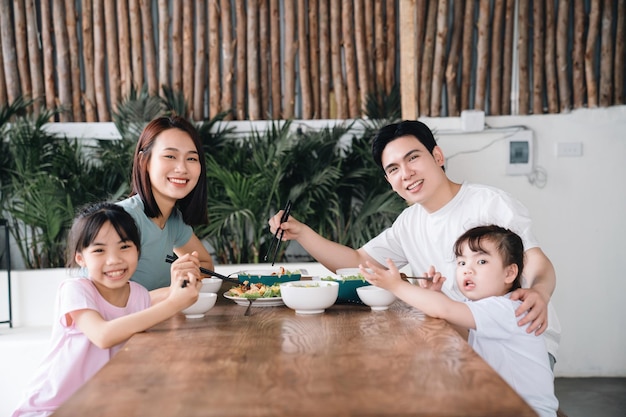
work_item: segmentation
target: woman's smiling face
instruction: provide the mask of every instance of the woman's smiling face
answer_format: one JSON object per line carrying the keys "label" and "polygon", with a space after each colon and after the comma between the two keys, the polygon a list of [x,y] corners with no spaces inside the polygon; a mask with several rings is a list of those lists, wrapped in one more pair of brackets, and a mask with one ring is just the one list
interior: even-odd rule
{"label": "woman's smiling face", "polygon": [[153,194],[160,207],[165,200],[172,205],[177,201],[187,196],[197,185],[201,170],[198,152],[191,137],[185,132],[176,128],[166,130],[159,134],[154,142],[148,167],[148,172]]}

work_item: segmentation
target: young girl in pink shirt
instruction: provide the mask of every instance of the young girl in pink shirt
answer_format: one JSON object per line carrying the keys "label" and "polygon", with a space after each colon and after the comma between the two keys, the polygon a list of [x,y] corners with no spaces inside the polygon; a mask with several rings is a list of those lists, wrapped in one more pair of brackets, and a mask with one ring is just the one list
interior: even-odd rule
{"label": "young girl in pink shirt", "polygon": [[[159,303],[152,306],[148,291],[139,284],[129,281],[137,266],[140,250],[140,235],[133,219],[122,207],[109,203],[97,203],[84,208],[74,220],[68,239],[68,266],[81,268],[87,273],[85,277],[67,279],[60,286],[58,292],[49,353],[45,357],[35,378],[30,384],[25,397],[12,416],[47,416],[51,414],[115,355],[133,334],[144,331],[194,303],[197,298],[201,283],[198,268],[189,268],[186,275],[190,285],[182,286],[183,276],[179,275],[172,280],[168,297]],[[180,257],[176,262],[198,264],[197,255],[193,253]]]}

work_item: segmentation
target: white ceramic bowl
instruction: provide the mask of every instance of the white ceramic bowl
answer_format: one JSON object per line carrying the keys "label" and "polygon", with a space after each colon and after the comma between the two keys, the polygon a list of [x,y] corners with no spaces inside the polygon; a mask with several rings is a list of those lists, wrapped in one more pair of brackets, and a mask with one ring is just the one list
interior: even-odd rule
{"label": "white ceramic bowl", "polygon": [[366,305],[370,306],[373,311],[387,310],[392,303],[396,300],[396,296],[388,290],[371,285],[357,288],[356,290],[359,297]]}
{"label": "white ceramic bowl", "polygon": [[294,281],[281,284],[281,296],[286,306],[294,310],[298,314],[316,314],[323,313],[325,309],[333,305],[338,298],[339,284],[333,281]]}
{"label": "white ceramic bowl", "polygon": [[194,304],[187,308],[181,311],[185,316],[190,319],[198,318],[202,318],[206,312],[207,312],[215,305],[217,298],[217,293],[199,292],[197,301]]}
{"label": "white ceramic bowl", "polygon": [[221,279],[213,277],[202,278],[202,287],[199,292],[212,293],[218,293],[223,283]]}

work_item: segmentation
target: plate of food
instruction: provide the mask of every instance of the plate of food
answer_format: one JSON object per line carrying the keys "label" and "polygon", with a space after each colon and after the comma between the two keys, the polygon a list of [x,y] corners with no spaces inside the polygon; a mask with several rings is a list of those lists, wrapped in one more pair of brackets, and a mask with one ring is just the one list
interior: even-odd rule
{"label": "plate of food", "polygon": [[301,271],[299,270],[289,271],[282,267],[274,268],[242,271],[237,273],[238,279],[241,283],[247,281],[251,283],[260,283],[269,286],[286,282],[295,281],[299,281],[301,278]]}
{"label": "plate of food", "polygon": [[252,283],[245,281],[244,283],[232,288],[224,294],[225,298],[232,300],[239,305],[248,306],[250,299],[254,300],[251,305],[254,307],[271,307],[284,305],[281,295],[279,285],[267,285],[260,283]]}

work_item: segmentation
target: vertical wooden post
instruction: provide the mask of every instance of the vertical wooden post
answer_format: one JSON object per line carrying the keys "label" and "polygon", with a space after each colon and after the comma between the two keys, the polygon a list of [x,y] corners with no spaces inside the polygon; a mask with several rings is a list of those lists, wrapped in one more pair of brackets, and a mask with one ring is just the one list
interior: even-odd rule
{"label": "vertical wooden post", "polygon": [[519,30],[518,47],[519,79],[519,100],[518,113],[522,115],[528,114],[529,110],[529,78],[528,59],[529,19],[529,5],[528,0],[520,0],[519,3],[518,26]]}
{"label": "vertical wooden post", "polygon": [[543,114],[543,94],[544,88],[543,81],[544,59],[544,28],[543,21],[544,17],[543,2],[533,1],[533,71],[532,69],[533,76],[532,80],[533,88],[532,94],[533,96],[533,114]]}
{"label": "vertical wooden post", "polygon": [[504,41],[503,45],[504,53],[502,64],[502,110],[501,114],[510,114],[511,112],[512,69],[513,55],[513,35],[515,22],[514,21],[514,10],[515,0],[506,0],[505,19]]}
{"label": "vertical wooden post", "polygon": [[614,67],[614,104],[619,105],[625,103],[624,98],[625,69],[626,33],[626,0],[619,0],[617,8],[617,20],[615,36],[616,42],[615,46]]}
{"label": "vertical wooden post", "polygon": [[572,55],[572,66],[573,104],[573,108],[580,108],[584,106],[586,88],[585,81],[585,59],[584,54],[585,44],[584,37],[586,16],[585,16],[583,0],[574,0],[574,32],[573,30],[574,43]]}
{"label": "vertical wooden post", "polygon": [[199,121],[205,119],[205,97],[206,75],[207,54],[206,51],[206,26],[207,21],[206,12],[206,5],[204,0],[196,0],[195,3],[195,51],[194,74],[193,112],[193,120]]}
{"label": "vertical wooden post", "polygon": [[193,31],[194,33],[194,2],[190,1],[183,1],[183,72],[182,76],[183,92],[183,96],[189,109],[189,114],[185,116],[189,117],[193,111],[194,89],[194,78],[193,74],[194,62],[194,53],[195,49]]}
{"label": "vertical wooden post", "polygon": [[248,118],[251,120],[259,120],[261,115],[260,108],[259,85],[259,70],[258,29],[259,25],[258,16],[258,0],[248,1],[247,8],[247,53],[246,55],[247,59],[248,105]]}
{"label": "vertical wooden post", "polygon": [[360,102],[359,111],[359,115],[363,115],[366,104],[369,91],[369,61],[370,59],[367,52],[368,46],[366,43],[367,32],[365,20],[365,8],[363,0],[354,0],[354,22],[355,46],[357,62],[357,71]]}
{"label": "vertical wooden post", "polygon": [[446,67],[446,87],[448,110],[448,116],[459,116],[460,112],[459,107],[459,96],[457,74],[458,76],[459,54],[461,43],[463,15],[465,4],[465,0],[454,2],[453,16],[454,15],[453,21],[452,38],[450,46],[449,56]]}
{"label": "vertical wooden post", "polygon": [[158,0],[158,63],[158,81],[157,92],[160,93],[163,86],[170,86],[169,75],[169,47],[168,42],[170,37],[169,34],[170,19],[169,8],[169,0]]}
{"label": "vertical wooden post", "polygon": [[83,48],[82,52],[84,68],[83,74],[85,85],[85,92],[83,98],[86,122],[96,122],[98,119],[96,109],[96,105],[94,71],[94,39],[92,17],[93,19],[93,13],[92,0],[82,0],[81,4],[82,14],[81,18],[82,36],[82,42]]}
{"label": "vertical wooden post", "polygon": [[330,18],[331,24],[330,28],[331,42],[331,57],[333,81],[333,90],[336,102],[336,115],[331,115],[332,118],[345,119],[347,116],[347,102],[345,94],[345,89],[343,75],[343,69],[341,55],[341,2],[335,1],[330,4]]}
{"label": "vertical wooden post", "polygon": [[120,94],[122,99],[126,98],[130,95],[133,80],[131,58],[131,42],[129,24],[129,13],[127,0],[117,0],[117,9],[119,49],[120,83]]}
{"label": "vertical wooden post", "polygon": [[269,0],[259,0],[259,60],[260,92],[260,118],[265,119],[270,117],[269,111],[270,107],[270,33],[269,10]]}
{"label": "vertical wooden post", "polygon": [[24,3],[23,1],[13,2],[14,30],[14,38],[16,54],[17,66],[19,73],[20,86],[22,95],[26,97],[32,97],[32,87],[28,55],[28,47],[26,25],[26,19]]}
{"label": "vertical wooden post", "polygon": [[599,101],[600,107],[607,107],[611,105],[613,101],[612,92],[613,94],[613,47],[612,26],[612,8],[613,0],[604,0],[603,7],[601,29],[600,65]]}
{"label": "vertical wooden post", "polygon": [[159,89],[157,75],[157,67],[155,46],[152,13],[152,0],[141,0],[141,11],[143,38],[143,48],[145,60],[145,65],[147,77],[148,91],[151,96],[158,95]]}
{"label": "vertical wooden post", "polygon": [[222,98],[221,105],[222,111],[228,111],[227,119],[231,119],[233,115],[233,85],[235,44],[233,39],[232,26],[232,9],[230,0],[221,0],[220,5],[220,13],[222,28],[222,91]]}
{"label": "vertical wooden post", "polygon": [[13,27],[13,23],[11,19],[11,9],[10,0],[1,0],[0,5],[0,32],[2,43],[2,49],[7,92],[7,99],[9,103],[13,103],[20,95],[20,82],[19,73],[17,65],[17,55],[14,43],[15,37]]}
{"label": "vertical wooden post", "polygon": [[399,24],[402,29],[400,32],[400,74],[402,119],[416,120],[418,116],[417,101],[417,87],[416,68],[415,63],[417,58],[415,54],[417,41],[415,34],[417,31],[415,20],[416,5],[415,0],[400,0],[399,9],[399,14],[400,20]]}
{"label": "vertical wooden post", "polygon": [[108,78],[108,89],[110,101],[110,110],[116,113],[120,98],[120,81],[119,58],[117,38],[117,15],[115,9],[115,3],[111,1],[105,1],[104,4],[106,43]]}
{"label": "vertical wooden post", "polygon": [[420,102],[419,107],[419,116],[430,116],[430,106],[432,87],[433,59],[434,51],[434,40],[436,32],[436,18],[437,4],[431,1],[428,5],[427,17],[425,24],[424,46],[421,64],[420,84],[419,93]]}
{"label": "vertical wooden post", "polygon": [[208,47],[209,83],[208,93],[209,95],[209,118],[213,118],[221,112],[221,86],[220,63],[219,30],[220,15],[219,4],[219,0],[209,0],[208,5],[208,32],[209,30]]}
{"label": "vertical wooden post", "polygon": [[174,1],[172,4],[172,25],[171,48],[171,65],[170,69],[171,75],[171,87],[172,91],[181,93],[183,91],[182,82],[183,40],[183,2],[179,1]]}
{"label": "vertical wooden post", "polygon": [[301,119],[311,119],[314,113],[310,74],[309,47],[308,41],[307,24],[306,2],[303,0],[298,0],[298,13],[297,17],[298,27],[298,56],[299,72],[301,99]]}
{"label": "vertical wooden post", "polygon": [[104,9],[103,0],[94,0],[93,6],[94,38],[94,81],[96,101],[98,117],[99,122],[110,121],[110,114],[107,100],[105,74],[106,60],[105,62],[106,46],[105,42]]}
{"label": "vertical wooden post", "polygon": [[447,41],[448,25],[447,21],[448,17],[448,0],[439,0],[438,5],[436,24],[436,31],[434,57],[433,62],[432,85],[431,89],[432,95],[430,110],[431,117],[439,117],[441,114],[441,108],[443,84],[443,80],[445,68],[445,60]]}
{"label": "vertical wooden post", "polygon": [[247,78],[246,71],[246,50],[247,46],[246,25],[246,15],[245,0],[235,0],[236,26],[236,100],[235,109],[236,119],[241,120],[245,120],[246,116],[246,82]]}
{"label": "vertical wooden post", "polygon": [[502,34],[504,22],[504,13],[505,3],[501,1],[494,3],[494,10],[492,23],[491,40],[491,57],[489,73],[490,79],[489,104],[489,115],[501,115],[501,106],[502,68],[503,38]]}
{"label": "vertical wooden post", "polygon": [[[32,83],[32,97],[36,100],[43,100],[44,96],[44,89],[42,71],[42,60],[39,42],[39,38],[37,18],[34,0],[26,0],[26,12],[28,47],[28,51],[30,66],[30,72]],[[44,102],[37,102],[34,107],[34,114],[38,116],[41,104]],[[4,77],[0,75],[0,84],[4,83]],[[2,88],[5,93],[6,100],[6,86],[2,85]],[[2,64],[0,61],[0,70],[2,70]],[[0,103],[3,103],[2,97]],[[1,50],[0,55],[1,58]]]}
{"label": "vertical wooden post", "polygon": [[352,0],[343,0],[342,5],[342,32],[344,51],[344,56],[346,77],[348,112],[348,117],[353,118],[357,118],[361,115],[359,103],[355,50],[354,29],[354,9]]}
{"label": "vertical wooden post", "polygon": [[[133,77],[132,83],[136,89],[141,89],[144,85],[144,56],[142,52],[143,34],[142,22],[141,21],[140,0],[129,0],[129,21],[131,36],[131,65]],[[183,2],[186,4],[189,2]]]}
{"label": "vertical wooden post", "polygon": [[53,0],[53,23],[55,39],[56,63],[59,97],[59,104],[65,111],[59,115],[60,122],[71,122],[73,113],[72,106],[70,67],[69,49],[68,44],[69,43],[65,18],[65,9],[63,0]]}
{"label": "vertical wooden post", "polygon": [[570,86],[568,78],[568,31],[569,23],[568,25],[570,4],[570,0],[560,0],[558,4],[557,20],[556,39],[557,74],[560,109],[561,112],[567,112],[571,107],[571,97]]}
{"label": "vertical wooden post", "polygon": [[[386,42],[385,55],[385,92],[390,93],[396,81],[395,69],[397,65],[396,60],[396,52],[397,48],[396,43],[396,10],[395,8],[396,0],[386,0],[386,9],[385,13],[386,25],[387,27],[385,33]],[[400,33],[405,29],[400,27]]]}
{"label": "vertical wooden post", "polygon": [[281,53],[281,37],[280,33],[281,23],[280,15],[279,0],[270,0],[270,36],[271,40],[270,44],[271,64],[271,117],[276,120],[281,118],[282,112],[282,87],[281,70],[282,66]]}
{"label": "vertical wooden post", "polygon": [[558,100],[558,87],[557,83],[556,64],[557,53],[556,46],[556,36],[557,32],[555,27],[557,23],[555,19],[555,7],[552,1],[545,2],[545,47],[544,51],[545,71],[545,88],[547,96],[547,105],[549,113],[558,113],[559,109]]}
{"label": "vertical wooden post", "polygon": [[310,73],[313,107],[312,118],[319,118],[321,113],[320,92],[321,81],[320,80],[320,45],[319,22],[318,18],[319,10],[318,0],[308,0],[308,7],[309,41],[309,53]]}
{"label": "vertical wooden post", "polygon": [[470,88],[472,84],[471,75],[473,56],[473,43],[475,0],[468,0],[465,5],[465,16],[463,26],[462,62],[461,77],[461,111],[464,110],[470,109]]}
{"label": "vertical wooden post", "polygon": [[598,40],[600,15],[600,1],[591,2],[591,9],[589,15],[589,27],[587,35],[585,50],[585,72],[587,88],[587,100],[589,108],[594,108],[598,106],[598,96],[595,67],[595,57],[596,45]]}
{"label": "vertical wooden post", "polygon": [[295,5],[293,1],[284,3],[284,20],[285,24],[284,29],[284,77],[285,83],[283,109],[283,117],[286,119],[291,119],[294,117],[295,103],[295,58],[297,50],[297,44],[295,32]]}
{"label": "vertical wooden post", "polygon": [[330,16],[328,6],[328,0],[319,0],[318,7],[319,5],[319,59],[320,81],[319,85],[320,91],[320,110],[319,117],[323,119],[330,119],[330,94],[331,72],[330,49]]}

